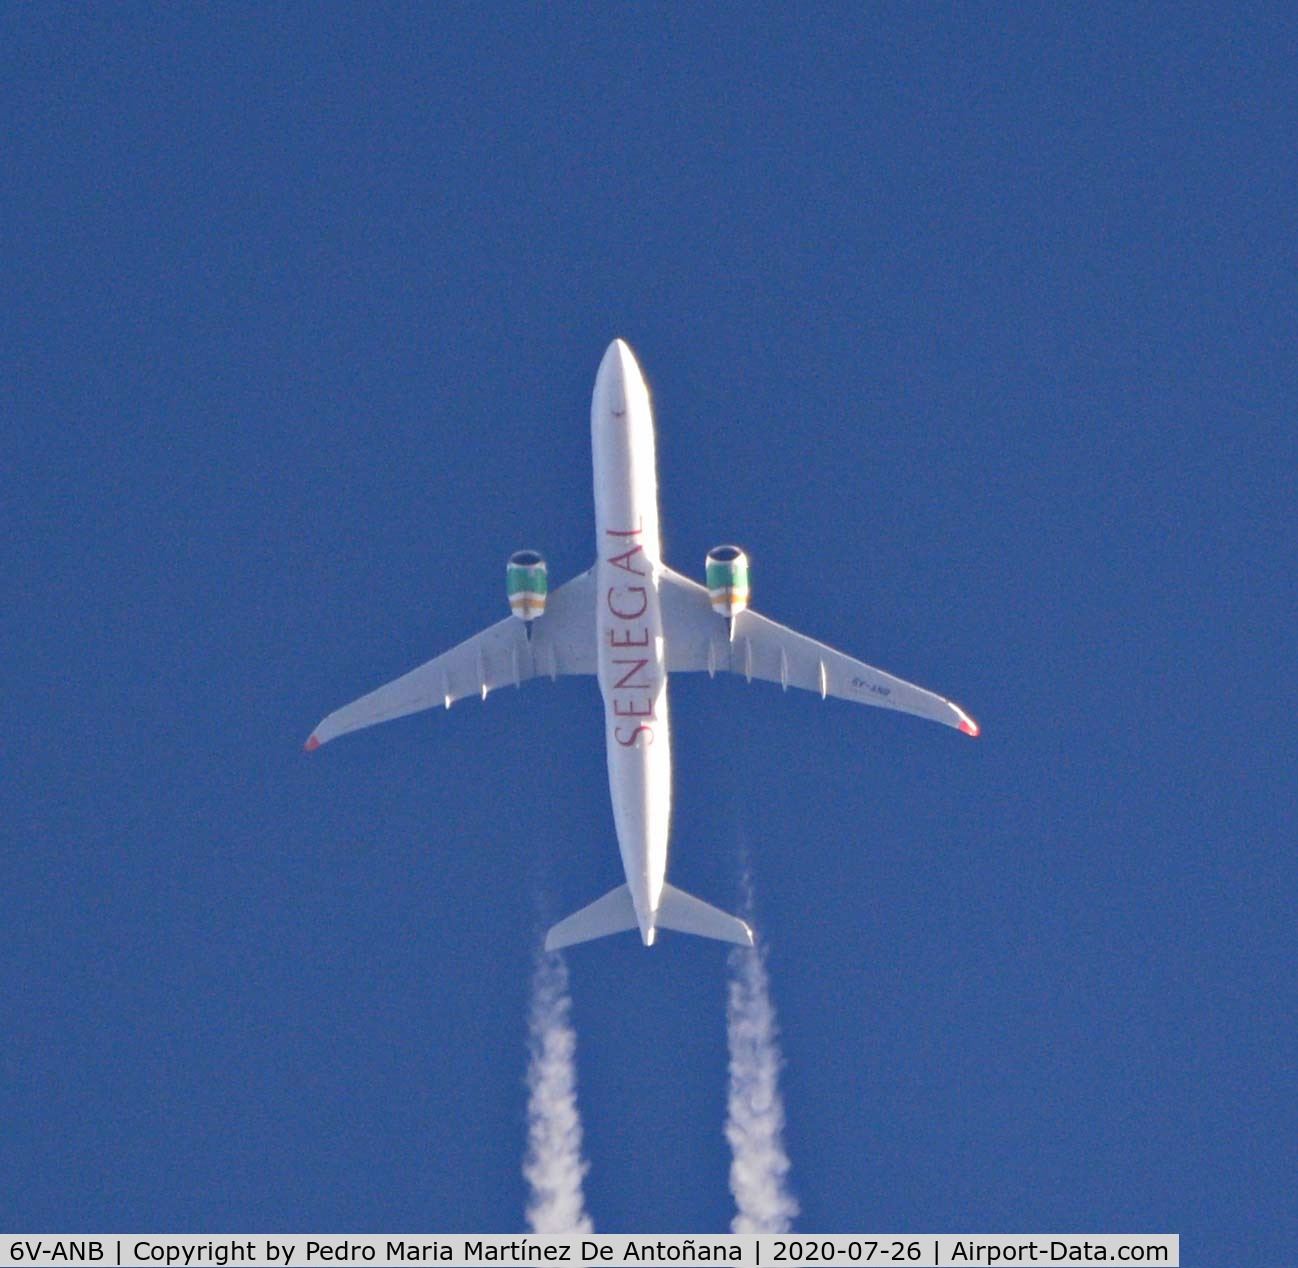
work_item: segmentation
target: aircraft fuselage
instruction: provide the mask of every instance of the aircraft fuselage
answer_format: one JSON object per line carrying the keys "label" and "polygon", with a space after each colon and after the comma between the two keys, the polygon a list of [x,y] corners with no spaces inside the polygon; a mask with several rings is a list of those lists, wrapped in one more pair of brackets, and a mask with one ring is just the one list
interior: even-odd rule
{"label": "aircraft fuselage", "polygon": [[597,541],[596,628],[598,679],[604,702],[609,786],[620,853],[643,943],[652,945],[666,871],[671,803],[671,762],[665,651],[658,585],[661,560],[653,419],[647,388],[629,347],[618,339],[607,350],[596,377],[591,418]]}

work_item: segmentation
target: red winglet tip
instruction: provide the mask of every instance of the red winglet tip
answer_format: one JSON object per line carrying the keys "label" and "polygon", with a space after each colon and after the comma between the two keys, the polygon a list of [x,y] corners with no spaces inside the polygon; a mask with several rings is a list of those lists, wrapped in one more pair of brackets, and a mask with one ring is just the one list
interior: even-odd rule
{"label": "red winglet tip", "polygon": [[304,747],[306,752],[313,752],[320,746],[320,742],[317,737],[313,734],[306,742]]}
{"label": "red winglet tip", "polygon": [[970,736],[975,737],[979,735],[979,726],[971,719],[965,717],[960,720],[959,728],[962,732]]}

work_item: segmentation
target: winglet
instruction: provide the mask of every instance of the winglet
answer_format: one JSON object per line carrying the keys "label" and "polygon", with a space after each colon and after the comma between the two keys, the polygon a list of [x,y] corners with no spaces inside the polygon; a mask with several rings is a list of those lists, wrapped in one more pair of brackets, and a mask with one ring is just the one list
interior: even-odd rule
{"label": "winglet", "polygon": [[306,742],[304,746],[304,750],[309,753],[315,751],[320,745],[320,741],[315,734],[312,734]]}
{"label": "winglet", "polygon": [[960,716],[959,729],[964,733],[975,738],[981,733],[978,724],[971,718],[958,709]]}

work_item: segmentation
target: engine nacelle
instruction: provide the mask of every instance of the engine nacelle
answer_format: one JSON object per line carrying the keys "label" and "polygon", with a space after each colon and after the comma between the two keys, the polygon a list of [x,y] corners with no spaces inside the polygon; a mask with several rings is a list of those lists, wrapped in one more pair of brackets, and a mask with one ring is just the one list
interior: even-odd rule
{"label": "engine nacelle", "polygon": [[708,553],[706,561],[706,582],[714,612],[727,619],[731,619],[748,606],[750,594],[749,581],[749,559],[741,549],[733,545],[723,545],[713,549]]}
{"label": "engine nacelle", "polygon": [[548,590],[547,567],[544,559],[537,551],[521,550],[511,555],[507,563],[507,592],[510,608],[513,615],[529,623],[544,613]]}

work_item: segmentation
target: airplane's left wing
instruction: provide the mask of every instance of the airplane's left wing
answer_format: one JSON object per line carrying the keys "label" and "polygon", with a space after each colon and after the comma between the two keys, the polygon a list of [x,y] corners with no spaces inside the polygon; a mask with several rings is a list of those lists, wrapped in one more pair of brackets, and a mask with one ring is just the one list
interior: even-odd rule
{"label": "airplane's left wing", "polygon": [[449,707],[455,700],[478,693],[484,699],[490,690],[544,676],[595,674],[596,670],[594,593],[592,575],[589,570],[550,593],[544,615],[533,621],[530,641],[523,621],[509,616],[419,667],[326,716],[305,744],[308,751],[351,731],[435,707]]}
{"label": "airplane's left wing", "polygon": [[735,616],[729,634],[724,620],[713,612],[708,589],[666,567],[660,573],[660,598],[663,618],[668,672],[709,671],[737,674],[818,692],[822,698],[829,696],[904,712],[936,721],[976,736],[979,727],[959,706],[941,696],[864,663],[746,608]]}

